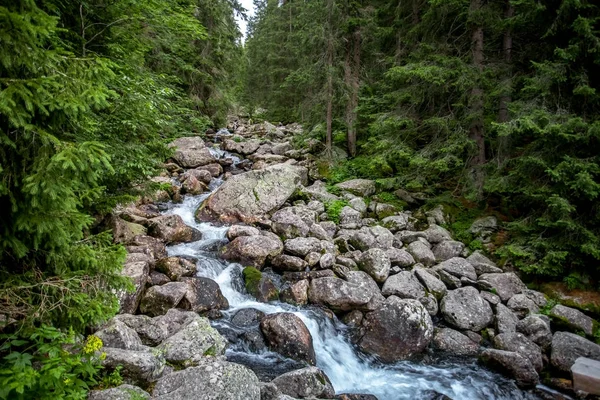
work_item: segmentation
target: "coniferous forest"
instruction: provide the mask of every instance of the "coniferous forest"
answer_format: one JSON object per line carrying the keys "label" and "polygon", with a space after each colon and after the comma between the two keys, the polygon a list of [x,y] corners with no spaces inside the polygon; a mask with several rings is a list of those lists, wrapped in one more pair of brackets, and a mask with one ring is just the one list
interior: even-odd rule
{"label": "coniferous forest", "polygon": [[[515,272],[534,289],[554,281],[569,290],[600,291],[600,3],[590,0],[254,0],[255,12],[250,18],[238,0],[0,0],[0,399],[85,399],[89,390],[120,385],[120,373],[108,373],[101,368],[100,342],[90,334],[119,311],[118,293],[135,290],[131,281],[121,273],[128,251],[114,239],[109,219],[115,209],[170,186],[149,178],[158,175],[175,150],[167,145],[178,137],[203,136],[226,126],[233,115],[255,123],[271,120],[275,125],[301,124],[304,130],[292,140],[295,148],[318,142],[314,157],[318,176],[328,187],[353,178],[375,180],[379,199],[418,214],[441,206],[450,217],[446,228],[472,251],[481,250],[503,267]],[[492,216],[499,222],[492,240],[484,243],[469,228],[476,219]],[[248,18],[248,31],[245,40],[234,18]]]}

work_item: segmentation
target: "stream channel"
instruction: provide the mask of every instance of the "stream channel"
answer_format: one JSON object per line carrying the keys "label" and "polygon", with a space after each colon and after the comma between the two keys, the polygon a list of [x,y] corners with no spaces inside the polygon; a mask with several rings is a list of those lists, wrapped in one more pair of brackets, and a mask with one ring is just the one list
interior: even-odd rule
{"label": "stream channel", "polygon": [[[206,193],[196,196],[186,196],[181,204],[168,203],[163,213],[180,215],[185,223],[201,231],[203,236],[202,240],[168,247],[169,256],[189,256],[198,259],[198,275],[215,280],[231,307],[222,313],[224,318],[210,321],[213,326],[231,340],[226,354],[227,360],[245,365],[254,371],[262,381],[268,381],[281,374],[304,366],[296,362],[264,349],[258,351],[242,337],[244,329],[233,325],[230,321],[237,311],[246,308],[258,309],[266,314],[281,312],[293,313],[302,319],[312,335],[317,361],[317,367],[325,372],[337,393],[353,393],[374,394],[379,400],[430,399],[435,392],[444,394],[455,400],[496,399],[500,400],[539,399],[536,395],[518,389],[514,382],[484,368],[474,360],[454,360],[430,356],[421,362],[405,361],[389,365],[381,363],[359,352],[349,340],[347,326],[336,320],[332,321],[321,311],[307,307],[299,307],[280,302],[260,303],[245,292],[240,264],[226,262],[218,257],[219,249],[228,242],[226,236],[228,227],[196,222],[194,213],[198,207],[211,193]],[[214,149],[214,154],[219,157],[233,158],[235,164],[241,160],[232,154]],[[214,178],[209,188],[213,192],[223,182],[221,178]],[[231,336],[239,338],[232,342]]]}

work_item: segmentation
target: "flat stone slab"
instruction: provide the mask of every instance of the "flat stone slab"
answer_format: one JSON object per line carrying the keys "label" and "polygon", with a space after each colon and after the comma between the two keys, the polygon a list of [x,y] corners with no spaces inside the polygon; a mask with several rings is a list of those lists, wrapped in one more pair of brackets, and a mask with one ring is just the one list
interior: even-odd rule
{"label": "flat stone slab", "polygon": [[573,379],[573,386],[575,391],[581,391],[595,395],[600,395],[600,361],[595,360],[583,357],[579,357],[575,362],[571,368]]}

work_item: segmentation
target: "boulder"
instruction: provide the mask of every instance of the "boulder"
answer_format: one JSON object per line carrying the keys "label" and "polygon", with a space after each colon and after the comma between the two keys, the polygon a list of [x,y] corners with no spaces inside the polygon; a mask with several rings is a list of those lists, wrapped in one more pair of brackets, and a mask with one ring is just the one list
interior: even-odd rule
{"label": "boulder", "polygon": [[193,276],[197,270],[196,263],[188,259],[180,257],[168,257],[157,260],[155,268],[158,271],[163,273],[169,277],[169,279],[175,281],[182,277]]}
{"label": "boulder", "polygon": [[341,182],[334,186],[344,191],[346,191],[358,196],[368,197],[376,193],[376,186],[374,181],[365,179],[354,179],[349,181]]}
{"label": "boulder", "polygon": [[207,356],[216,356],[223,355],[227,346],[227,342],[210,324],[208,319],[198,316],[194,318],[190,318],[186,324],[177,332],[163,341],[157,349],[163,353],[166,361],[174,365],[185,367],[197,365]]}
{"label": "boulder", "polygon": [[549,315],[557,325],[565,327],[577,332],[577,331],[581,331],[589,336],[593,336],[594,320],[578,310],[558,304],[557,303],[550,311]]}
{"label": "boulder", "polygon": [[518,353],[514,352],[492,349],[485,349],[481,354],[480,358],[483,363],[490,367],[494,368],[512,378],[516,380],[517,384],[522,387],[526,388],[535,386],[539,381],[539,376],[529,360]]}
{"label": "boulder", "polygon": [[180,178],[186,180],[190,177],[193,177],[198,181],[206,185],[210,183],[212,180],[213,176],[209,170],[205,169],[193,169],[186,171],[182,178]]}
{"label": "boulder", "polygon": [[286,288],[281,291],[279,296],[281,301],[292,304],[297,305],[303,305],[307,304],[308,300],[308,296],[309,280],[304,279],[297,282],[290,284],[290,286]]}
{"label": "boulder", "polygon": [[435,262],[436,259],[435,256],[431,250],[427,245],[420,241],[414,241],[407,246],[407,251],[413,256],[415,261],[423,264],[426,266],[432,266]]}
{"label": "boulder", "polygon": [[488,302],[483,299],[475,288],[469,286],[449,291],[445,297],[441,300],[441,312],[446,322],[459,329],[464,330],[480,331],[489,325],[493,320],[493,313],[491,307]]}
{"label": "boulder", "polygon": [[388,249],[392,247],[394,236],[388,229],[380,226],[376,226],[372,227],[364,227],[350,235],[349,243],[355,248],[362,251],[365,251],[375,247],[382,249]]}
{"label": "boulder", "polygon": [[119,299],[120,307],[120,313],[135,313],[137,310],[140,302],[144,293],[146,283],[148,279],[150,267],[148,261],[142,261],[138,262],[129,262],[124,265],[121,274],[131,279],[134,288],[134,292],[128,292],[124,290],[118,292],[117,295]]}
{"label": "boulder", "polygon": [[113,370],[118,367],[122,367],[120,374],[127,382],[139,384],[145,386],[149,383],[154,382],[162,375],[165,367],[165,360],[160,353],[155,354],[154,352],[121,349],[104,347],[102,350],[103,355],[102,366],[109,370]]}
{"label": "boulder", "polygon": [[94,390],[89,392],[87,400],[150,400],[150,395],[139,387],[127,384],[124,384],[117,387],[112,388],[103,390]]}
{"label": "boulder", "polygon": [[361,223],[361,217],[362,217],[361,213],[352,208],[348,206],[344,206],[341,211],[339,215],[339,221],[340,225],[344,226],[353,225],[357,225]]}
{"label": "boulder", "polygon": [[398,249],[393,247],[386,250],[389,259],[392,266],[397,266],[402,268],[406,268],[410,267],[416,263],[412,255],[404,249]]}
{"label": "boulder", "polygon": [[285,238],[290,238],[305,237],[308,235],[310,228],[308,224],[304,222],[300,216],[294,213],[292,206],[276,211],[271,218],[272,222],[272,228],[275,233]]}
{"label": "boulder", "polygon": [[299,167],[286,164],[279,164],[233,176],[217,189],[203,204],[196,212],[196,217],[201,220],[217,218],[223,222],[235,222],[240,221],[253,222],[281,207],[296,190],[300,184],[306,171],[303,167]]}
{"label": "boulder", "polygon": [[488,216],[486,217],[480,218],[474,221],[468,231],[473,235],[482,239],[487,242],[492,234],[498,229],[498,222],[496,217],[492,216]]}
{"label": "boulder", "polygon": [[114,317],[125,324],[136,332],[144,345],[151,346],[155,346],[161,343],[169,334],[166,324],[161,323],[160,317],[152,318],[145,315],[141,315],[121,314]]}
{"label": "boulder", "polygon": [[299,238],[289,239],[284,242],[284,250],[288,253],[297,256],[302,257],[306,257],[309,253],[314,252],[319,253],[323,248],[321,240],[311,237],[307,238]]}
{"label": "boulder", "polygon": [[160,400],[218,399],[237,400],[261,400],[259,379],[252,371],[241,365],[220,360],[206,359],[200,365],[166,375],[157,382],[153,392],[153,399]]}
{"label": "boulder", "polygon": [[525,294],[517,294],[511,297],[506,304],[508,308],[514,312],[518,317],[523,318],[528,315],[538,313],[540,310],[539,306],[529,297]]}
{"label": "boulder", "polygon": [[507,307],[500,303],[496,304],[496,315],[495,319],[497,332],[501,334],[506,333],[516,332],[516,327],[519,321],[518,317]]}
{"label": "boulder", "polygon": [[477,280],[477,275],[474,268],[466,259],[458,257],[454,257],[442,262],[433,268],[437,271],[442,270],[446,272],[451,275],[460,279],[464,277],[470,280],[475,281]]}
{"label": "boulder", "polygon": [[497,349],[515,352],[527,358],[538,373],[542,370],[543,364],[542,353],[540,347],[528,339],[527,337],[520,333],[514,332],[507,332],[496,335],[493,340],[494,347]]}
{"label": "boulder", "polygon": [[412,271],[401,271],[400,273],[390,276],[385,282],[382,289],[382,294],[385,296],[396,296],[402,299],[419,299],[426,296],[426,291],[419,281],[419,280]]}
{"label": "boulder", "polygon": [[510,272],[508,273],[497,273],[483,274],[479,276],[479,282],[480,286],[484,287],[488,290],[498,295],[503,301],[507,301],[516,294],[522,293],[526,288],[525,284],[520,280],[516,274]]}
{"label": "boulder", "polygon": [[297,370],[286,373],[275,378],[271,383],[274,384],[281,393],[292,397],[296,399],[312,398],[327,399],[333,399],[335,394],[334,388],[326,374],[321,370],[315,367],[307,367],[302,369]]}
{"label": "boulder", "polygon": [[528,337],[528,339],[540,346],[544,350],[550,348],[552,341],[552,332],[550,328],[550,324],[540,316],[536,315],[530,315],[519,321],[516,326],[516,331],[522,333]]}
{"label": "boulder", "polygon": [[376,282],[383,283],[389,275],[391,264],[386,252],[384,250],[377,248],[372,248],[364,252],[363,252],[358,260],[358,267],[362,270],[370,275]]}
{"label": "boulder", "polygon": [[365,201],[360,197],[354,197],[348,201],[350,207],[354,208],[354,209],[364,215],[367,211],[367,205]]}
{"label": "boulder", "polygon": [[398,214],[400,215],[389,216],[382,219],[381,223],[392,232],[397,232],[406,229],[408,225],[409,221],[409,216],[406,214]]}
{"label": "boulder", "polygon": [[308,236],[316,238],[320,240],[330,240],[332,239],[334,234],[335,234],[335,226],[332,232],[328,232],[323,226],[324,222],[318,224],[316,223],[311,225],[309,231]]}
{"label": "boulder", "polygon": [[467,261],[474,267],[478,275],[489,273],[501,273],[503,272],[496,264],[483,254],[480,250],[477,250],[467,257]]}
{"label": "boulder", "polygon": [[128,246],[126,246],[128,253],[141,253],[149,256],[154,260],[162,258],[167,256],[166,245],[162,240],[149,236],[144,235],[140,235],[135,237],[132,243]]}
{"label": "boulder", "polygon": [[433,336],[433,325],[430,315],[422,304],[416,300],[406,299],[400,299],[395,296],[390,296],[378,309],[366,314],[363,321],[364,333],[357,344],[365,352],[379,357],[384,362],[390,363],[406,359],[423,351],[429,344]]}
{"label": "boulder", "polygon": [[452,237],[449,231],[442,227],[438,225],[434,224],[430,224],[429,228],[422,232],[424,236],[429,243],[436,244],[445,241],[451,241]]}
{"label": "boulder", "polygon": [[[196,178],[195,176],[190,174],[190,175],[185,176],[184,175],[185,179],[182,184],[182,188],[184,193],[192,195],[198,195],[202,193],[207,190],[207,186]],[[211,175],[207,172],[203,171],[209,176]]]}
{"label": "boulder", "polygon": [[170,282],[160,286],[153,286],[149,288],[140,303],[140,311],[145,314],[152,316],[164,315],[168,310],[177,306],[187,292],[187,285],[182,282]]}
{"label": "boulder", "polygon": [[206,171],[210,173],[212,177],[218,177],[223,174],[223,167],[218,163],[212,163],[203,166],[197,167],[196,170],[201,171]]}
{"label": "boulder", "polygon": [[168,146],[176,148],[173,157],[180,166],[184,168],[195,168],[199,166],[206,165],[215,162],[215,159],[200,137],[182,137],[184,138],[179,138],[171,142]]}
{"label": "boulder", "polygon": [[313,279],[310,283],[308,294],[309,301],[313,304],[317,304],[326,306],[336,311],[349,311],[355,309],[368,309],[368,305],[371,300],[380,291],[374,292],[373,288],[346,281],[336,277],[325,277],[321,278]]}
{"label": "boulder", "polygon": [[221,256],[226,260],[254,266],[260,269],[268,258],[273,258],[280,254],[283,250],[283,244],[279,239],[269,236],[259,235],[261,236],[241,236],[237,237],[231,242],[224,247]]}
{"label": "boulder", "polygon": [[148,220],[148,231],[149,235],[157,238],[168,244],[175,243],[193,242],[202,239],[202,235],[200,231],[185,224],[181,216],[174,214],[164,215]]}
{"label": "boulder", "polygon": [[471,340],[469,337],[455,330],[448,328],[444,328],[440,329],[436,329],[433,338],[433,344],[436,349],[458,356],[473,356],[477,354],[479,350],[479,345]]}
{"label": "boulder", "polygon": [[261,320],[265,315],[265,313],[259,310],[252,308],[245,308],[237,311],[231,320],[233,324],[239,327],[245,327],[258,326]]}
{"label": "boulder", "polygon": [[600,345],[594,343],[582,337],[572,333],[566,332],[556,332],[553,337],[551,345],[551,364],[561,371],[568,373],[578,357],[585,357],[600,361]]}
{"label": "boulder", "polygon": [[129,222],[117,216],[111,216],[108,220],[107,227],[112,231],[113,239],[115,243],[125,244],[129,244],[133,241],[135,237],[141,235],[145,235],[147,232],[146,228],[142,225],[133,222]]}
{"label": "boulder", "polygon": [[277,300],[279,296],[279,291],[270,278],[265,274],[261,273],[258,269],[251,267],[245,267],[243,273],[246,291],[257,299],[258,301],[266,303],[272,301]]}
{"label": "boulder", "polygon": [[310,264],[301,258],[284,254],[280,254],[272,259],[270,263],[275,271],[283,272],[287,271],[298,272],[305,271]]}
{"label": "boulder", "polygon": [[229,304],[227,299],[223,295],[218,284],[211,279],[204,277],[187,277],[180,280],[187,285],[187,290],[182,303],[184,303],[182,308],[200,313],[212,310],[223,310],[229,308]]}
{"label": "boulder", "polygon": [[253,153],[257,151],[260,146],[260,141],[255,139],[237,141],[229,139],[224,139],[222,146],[223,150],[230,151],[242,155],[248,155]]}
{"label": "boulder", "polygon": [[441,242],[434,246],[432,250],[438,262],[448,260],[455,257],[459,257],[465,249],[465,245],[461,242],[450,240]]}
{"label": "boulder", "polygon": [[238,237],[245,236],[260,236],[260,230],[254,227],[249,226],[245,225],[232,225],[228,230],[226,235],[228,240],[232,241]]}
{"label": "boulder", "polygon": [[600,361],[590,359],[583,357],[579,357],[571,368],[573,379],[573,389],[577,392],[587,393],[593,395],[600,395]]}
{"label": "boulder", "polygon": [[446,295],[447,291],[446,285],[439,279],[432,274],[424,268],[415,268],[414,271],[415,276],[419,279],[420,283],[424,286],[427,291],[432,294],[436,297],[436,299],[440,300]]}
{"label": "boulder", "polygon": [[292,359],[305,362],[311,365],[315,365],[316,358],[311,335],[306,326],[299,317],[290,313],[277,313],[267,315],[261,319],[260,326],[261,330],[264,335],[268,345],[272,350]]}
{"label": "boulder", "polygon": [[101,339],[104,347],[132,350],[141,350],[143,347],[141,340],[136,331],[132,329],[127,325],[118,319],[117,318],[113,318],[98,331],[94,335]]}

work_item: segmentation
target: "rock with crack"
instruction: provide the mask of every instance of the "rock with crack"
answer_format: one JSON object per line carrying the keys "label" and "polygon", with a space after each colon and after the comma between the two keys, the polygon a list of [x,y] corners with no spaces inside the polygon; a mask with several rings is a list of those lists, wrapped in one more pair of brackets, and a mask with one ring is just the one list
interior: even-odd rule
{"label": "rock with crack", "polygon": [[201,220],[211,220],[216,219],[222,222],[234,223],[239,221],[249,223],[258,221],[282,206],[301,184],[306,172],[306,168],[287,164],[278,164],[259,170],[255,170],[233,176],[217,189],[203,204],[196,212],[196,219]]}
{"label": "rock with crack", "polygon": [[216,160],[210,151],[205,145],[202,139],[198,137],[183,137],[175,140],[169,144],[169,147],[174,147],[175,151],[173,158],[177,163],[179,165],[184,168],[194,168],[214,163]]}
{"label": "rock with crack", "polygon": [[469,286],[449,291],[445,297],[441,300],[441,312],[446,322],[459,329],[463,330],[480,331],[489,325],[493,320],[493,314],[490,304],[479,295],[478,290]]}
{"label": "rock with crack", "polygon": [[247,265],[251,265],[261,269],[266,261],[279,255],[283,250],[283,243],[276,237],[260,235],[261,236],[241,236],[237,237],[223,248],[222,252],[222,256],[225,260],[242,263]]}
{"label": "rock with crack", "polygon": [[326,374],[321,370],[315,367],[308,367],[297,370],[286,373],[275,378],[271,383],[274,384],[281,393],[297,399],[313,398],[326,399],[333,399],[335,394],[334,388]]}

